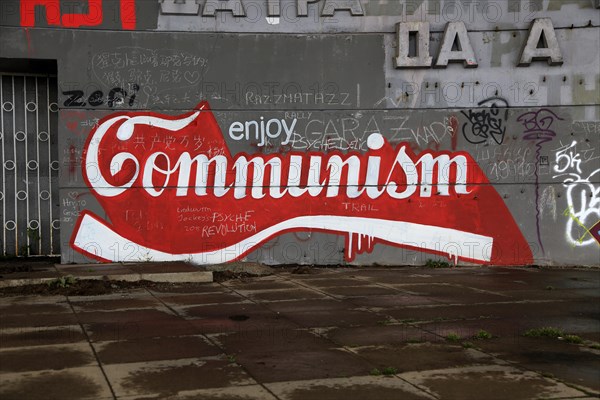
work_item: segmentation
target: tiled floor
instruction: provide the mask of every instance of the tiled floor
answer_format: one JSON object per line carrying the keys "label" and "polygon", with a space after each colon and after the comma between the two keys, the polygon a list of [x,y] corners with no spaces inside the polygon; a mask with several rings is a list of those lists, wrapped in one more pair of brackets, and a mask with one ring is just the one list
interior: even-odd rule
{"label": "tiled floor", "polygon": [[[467,268],[440,270],[422,268],[382,269],[321,269],[300,276],[284,269],[269,277],[206,284],[191,293],[175,286],[168,292],[140,290],[90,297],[0,297],[0,399],[9,399],[291,399],[487,399],[572,399],[599,398],[600,384],[600,271],[493,268]],[[584,340],[579,344],[552,338],[523,337],[526,330],[552,326]],[[482,330],[491,334],[489,340],[474,337]]]}

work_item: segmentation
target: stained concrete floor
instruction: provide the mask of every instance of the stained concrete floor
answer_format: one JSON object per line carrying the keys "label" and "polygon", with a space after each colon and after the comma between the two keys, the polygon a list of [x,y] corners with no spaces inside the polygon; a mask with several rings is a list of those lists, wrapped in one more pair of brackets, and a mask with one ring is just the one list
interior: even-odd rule
{"label": "stained concrete floor", "polygon": [[[383,400],[388,399],[597,399],[600,395],[600,270],[552,270],[501,268],[430,269],[426,268],[377,269],[343,269],[312,270],[311,274],[295,274],[290,270],[278,270],[274,276],[199,285],[192,290],[183,286],[164,291],[137,289],[122,293],[90,297],[0,297],[0,399],[249,399]],[[526,331],[550,326],[563,331],[563,336],[556,338],[522,336]]]}

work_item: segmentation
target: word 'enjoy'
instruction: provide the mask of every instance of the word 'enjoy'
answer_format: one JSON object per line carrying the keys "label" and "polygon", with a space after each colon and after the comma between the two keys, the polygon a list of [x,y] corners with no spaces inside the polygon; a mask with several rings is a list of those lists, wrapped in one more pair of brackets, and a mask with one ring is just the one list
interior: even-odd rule
{"label": "word 'enjoy'", "polygon": [[264,117],[260,117],[260,121],[247,121],[244,123],[236,121],[237,122],[232,123],[229,129],[229,136],[236,141],[245,140],[249,141],[252,135],[252,130],[254,130],[254,136],[257,141],[259,140],[258,146],[261,147],[266,146],[267,138],[274,139],[279,138],[283,132],[286,138],[282,143],[282,145],[287,145],[290,141],[297,123],[297,119],[294,119],[289,127],[285,120],[271,119],[265,122]]}

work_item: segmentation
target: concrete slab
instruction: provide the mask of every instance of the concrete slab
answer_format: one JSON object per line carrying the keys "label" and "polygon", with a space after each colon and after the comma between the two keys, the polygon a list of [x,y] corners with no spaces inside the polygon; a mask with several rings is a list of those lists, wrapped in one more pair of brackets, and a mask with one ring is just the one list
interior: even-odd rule
{"label": "concrete slab", "polygon": [[23,328],[40,328],[70,325],[76,325],[78,322],[74,314],[70,313],[60,313],[56,314],[18,314],[14,315],[10,314],[2,316],[0,320],[0,329]]}
{"label": "concrete slab", "polygon": [[54,263],[52,262],[44,262],[38,263],[28,261],[25,266],[22,262],[16,260],[0,263],[1,265],[20,272],[16,272],[6,273],[6,268],[1,269],[2,273],[0,276],[0,288],[5,287],[18,286],[24,284],[21,282],[26,282],[30,281],[38,283],[46,282],[56,278],[57,274]]}
{"label": "concrete slab", "polygon": [[319,289],[332,296],[344,299],[345,298],[365,297],[370,296],[375,296],[394,295],[399,294],[399,291],[392,289],[386,288],[379,286],[373,286],[364,285],[360,286],[340,286],[321,288]]}
{"label": "concrete slab", "polygon": [[167,337],[148,338],[144,338],[106,342],[98,342],[94,344],[99,360],[104,364],[134,363],[148,361],[173,360],[184,358],[216,356],[222,354],[221,350],[209,342],[202,336],[165,336]]}
{"label": "concrete slab", "polygon": [[502,293],[516,300],[562,300],[584,298],[589,298],[590,301],[600,301],[600,290],[597,288],[562,289],[556,289],[553,285],[548,285],[536,290],[507,290]]}
{"label": "concrete slab", "polygon": [[352,303],[356,305],[372,308],[389,308],[409,306],[440,304],[433,299],[424,296],[403,294],[383,295],[378,295],[362,297],[352,298]]}
{"label": "concrete slab", "polygon": [[49,314],[72,313],[72,311],[68,303],[63,298],[61,302],[50,304],[45,303],[41,304],[21,304],[17,303],[0,305],[0,315],[19,315],[26,314],[24,315],[39,314]]}
{"label": "concrete slab", "polygon": [[500,302],[507,301],[507,296],[490,292],[484,292],[458,285],[452,285],[444,283],[430,283],[426,284],[410,284],[390,285],[402,292],[407,293],[412,295],[423,296],[435,301],[443,303],[458,304],[464,304],[477,302],[480,303]]}
{"label": "concrete slab", "polygon": [[201,333],[199,329],[189,322],[182,319],[173,318],[175,319],[164,319],[114,322],[110,321],[84,324],[84,328],[89,336],[92,342],[105,341],[116,341],[167,336],[195,335]]}
{"label": "concrete slab", "polygon": [[26,348],[31,348],[35,346],[41,346],[59,344],[65,344],[81,342],[85,342],[86,338],[79,324],[70,326],[46,327],[24,328],[6,328],[0,329],[0,349],[15,348],[21,347]]}
{"label": "concrete slab", "polygon": [[541,376],[532,372],[524,371],[507,366],[492,365],[421,372],[411,372],[399,375],[403,379],[416,386],[436,395],[439,399],[490,400],[506,400],[559,399],[585,396],[584,392],[571,388],[562,383]]}
{"label": "concrete slab", "polygon": [[4,306],[9,305],[42,305],[55,304],[59,303],[62,304],[66,304],[66,297],[60,295],[46,296],[24,295],[16,294],[18,295],[13,295],[4,297],[0,297],[0,305]]}
{"label": "concrete slab", "polygon": [[136,396],[123,396],[119,399],[129,400],[127,399],[146,400],[154,399],[161,400],[279,400],[262,386],[258,385],[245,385],[245,386],[210,389],[204,389],[188,391],[180,391],[177,395],[156,397],[154,396],[146,396],[142,397]]}
{"label": "concrete slab", "polygon": [[133,282],[144,280],[153,282],[176,283],[184,282],[205,283],[213,281],[213,272],[202,268],[183,263],[144,263],[140,264],[56,264],[41,271],[15,274],[11,274],[0,277],[0,288],[42,284],[46,284],[60,277],[71,276],[83,280],[103,280],[107,279]]}
{"label": "concrete slab", "polygon": [[309,289],[299,288],[295,288],[291,289],[265,290],[254,290],[250,291],[244,290],[238,290],[239,293],[254,301],[261,302],[283,301],[296,300],[319,299],[327,297],[323,294]]}
{"label": "concrete slab", "polygon": [[[319,288],[341,287],[350,286],[358,286],[369,285],[368,281],[361,279],[355,279],[347,277],[333,279],[327,278],[303,279],[299,281],[304,285]],[[290,278],[294,280],[294,277]]]}
{"label": "concrete slab", "polygon": [[20,279],[12,277],[11,279],[6,279],[0,280],[0,288],[6,288],[23,286],[28,285],[34,285],[47,284],[51,282],[57,278],[55,271],[47,274],[49,276],[41,277],[34,277],[28,276]]}
{"label": "concrete slab", "polygon": [[211,339],[215,340],[226,353],[238,355],[241,354],[254,354],[264,352],[276,352],[295,351],[299,350],[310,351],[325,350],[335,346],[332,343],[305,330],[297,329],[287,329],[273,330],[268,329],[264,330],[243,331],[214,335],[210,335]]}
{"label": "concrete slab", "polygon": [[561,314],[555,309],[562,303],[553,301],[523,302],[515,301],[501,303],[463,304],[442,305],[438,304],[433,304],[421,306],[411,306],[387,308],[384,312],[389,315],[400,321],[417,322],[425,322],[451,320],[484,319],[499,318],[510,318],[515,316],[530,317],[543,314],[554,313]]}
{"label": "concrete slab", "polygon": [[240,364],[261,382],[267,382],[312,379],[316,377],[349,376],[367,374],[371,366],[363,360],[353,356],[342,349],[335,349],[330,342],[303,330],[265,330],[249,332],[237,332],[230,334],[210,336],[229,354],[235,356],[236,362]]}
{"label": "concrete slab", "polygon": [[212,333],[235,332],[248,332],[270,330],[292,329],[298,327],[296,324],[284,318],[279,314],[261,305],[247,301],[243,303],[218,304],[190,307],[174,307],[175,310],[204,334]]}
{"label": "concrete slab", "polygon": [[[502,293],[509,291],[532,290],[543,290],[548,287],[552,287],[557,290],[586,289],[600,287],[600,272],[592,270],[581,270],[571,269],[563,272],[552,270],[542,270],[530,268],[488,268],[464,270],[460,268],[453,273],[447,273],[434,271],[428,274],[412,274],[408,276],[399,274],[395,277],[389,276],[390,282],[397,283],[428,283],[438,281],[450,284],[456,284],[476,289]],[[400,280],[400,276],[405,277]]]}
{"label": "concrete slab", "polygon": [[70,275],[89,279],[89,277],[103,276],[110,277],[118,275],[134,274],[134,271],[126,264],[56,264],[55,268],[59,276],[66,276]]}
{"label": "concrete slab", "polygon": [[227,271],[233,274],[249,274],[254,276],[267,277],[274,274],[276,270],[268,266],[256,263],[248,262],[235,262],[233,263],[217,265],[207,266],[206,269],[210,271],[221,272]]}
{"label": "concrete slab", "polygon": [[133,271],[140,274],[154,274],[167,273],[190,272],[194,272],[205,271],[206,268],[189,264],[184,262],[151,262],[153,263],[131,264],[126,264],[127,267]]}
{"label": "concrete slab", "polygon": [[294,289],[298,288],[298,285],[292,282],[287,281],[280,279],[275,279],[272,277],[259,280],[237,281],[224,282],[223,286],[231,288],[237,290],[243,290],[247,291],[256,290],[264,290],[287,289]]}
{"label": "concrete slab", "polygon": [[79,400],[94,400],[113,399],[110,389],[99,367],[85,367],[79,368],[64,369],[59,371],[44,371],[21,373],[3,374],[0,389],[0,398],[9,400],[26,399]]}
{"label": "concrete slab", "polygon": [[297,312],[297,313],[318,311],[327,310],[343,310],[348,308],[348,304],[336,299],[324,299],[322,300],[296,300],[281,302],[268,303],[264,304],[265,307],[275,312],[283,313],[288,312]]}
{"label": "concrete slab", "polygon": [[268,349],[256,352],[236,354],[236,361],[241,365],[256,379],[260,382],[266,382],[299,381],[322,378],[330,378],[347,377],[367,375],[373,366],[367,362],[341,349],[304,350],[299,344],[295,343],[284,351],[275,351]]}
{"label": "concrete slab", "polygon": [[155,287],[148,289],[149,292],[157,295],[164,294],[187,294],[192,293],[196,294],[205,293],[220,293],[224,291],[224,289],[222,285],[215,283],[207,283],[200,285],[195,285],[175,284],[163,287]]}
{"label": "concrete slab", "polygon": [[278,271],[277,275],[285,279],[297,281],[320,279],[329,279],[333,277],[336,279],[341,279],[354,275],[355,269],[345,268],[341,266],[332,268],[320,268],[312,266],[303,266],[299,267],[294,267],[282,269],[281,272]]}
{"label": "concrete slab", "polygon": [[85,300],[74,301],[71,297],[71,304],[76,311],[113,311],[137,309],[145,309],[160,306],[160,302],[148,293],[143,295],[133,296],[121,294],[116,295],[104,296],[101,298],[95,298],[85,297]]}
{"label": "concrete slab", "polygon": [[0,350],[0,373],[4,374],[8,373],[47,370],[59,370],[67,368],[75,368],[96,365],[94,355],[88,343],[67,344],[44,346],[39,346],[32,348],[17,348]]}
{"label": "concrete slab", "polygon": [[521,336],[519,337],[501,337],[494,340],[478,341],[474,344],[488,353],[516,364],[521,365],[530,370],[539,372],[547,376],[552,376],[571,385],[577,385],[591,390],[600,395],[600,350],[593,349],[586,345],[571,344],[557,339],[547,338],[530,338]]}
{"label": "concrete slab", "polygon": [[280,399],[285,400],[316,399],[323,400],[347,400],[351,399],[372,400],[391,399],[416,400],[435,399],[424,392],[417,389],[398,378],[362,376],[361,377],[322,379],[294,382],[269,383],[265,385]]}
{"label": "concrete slab", "polygon": [[155,309],[143,310],[99,311],[79,313],[79,317],[90,337],[91,341],[110,341],[145,338],[163,336],[193,335],[198,333],[197,329],[183,318],[173,315],[167,308],[162,307]]}
{"label": "concrete slab", "polygon": [[385,320],[384,316],[378,315],[367,311],[356,309],[351,309],[352,305],[348,305],[348,309],[338,310],[319,310],[308,312],[293,312],[295,311],[280,312],[281,316],[303,327],[323,327],[340,326],[344,327],[353,326],[362,326],[367,325],[372,326],[376,326],[378,322]]}
{"label": "concrete slab", "polygon": [[412,371],[422,371],[455,367],[466,367],[475,365],[490,364],[497,364],[496,360],[490,356],[472,349],[465,349],[460,346],[454,346],[443,343],[419,343],[421,344],[387,345],[354,348],[351,350],[364,359],[367,360],[381,370],[388,367],[396,368],[400,373]]}
{"label": "concrete slab", "polygon": [[429,342],[439,342],[443,340],[437,336],[411,326],[398,324],[396,325],[382,325],[358,327],[337,327],[329,330],[324,334],[328,339],[342,346],[352,347],[367,346],[390,345],[403,345],[408,343]]}
{"label": "concrete slab", "polygon": [[128,322],[156,320],[162,321],[166,323],[171,322],[176,320],[180,320],[180,318],[172,314],[172,312],[162,305],[158,305],[153,309],[129,309],[114,311],[115,310],[101,311],[87,311],[78,313],[78,318],[83,324],[106,322],[119,322],[123,323]]}
{"label": "concrete slab", "polygon": [[245,302],[226,304],[210,304],[201,306],[181,307],[175,309],[187,318],[199,318],[243,316],[249,317],[242,320],[247,320],[254,316],[259,316],[270,315],[275,317],[276,313],[261,305],[252,302],[247,299],[243,301]]}
{"label": "concrete slab", "polygon": [[218,292],[212,293],[168,295],[160,293],[157,295],[161,302],[174,306],[187,306],[200,305],[198,306],[213,304],[220,304],[237,303],[246,301],[248,300],[234,292],[222,293]]}
{"label": "concrete slab", "polygon": [[117,397],[126,396],[145,396],[152,395],[161,397],[175,396],[180,392],[201,389],[249,385],[253,385],[257,383],[236,364],[225,360],[211,359],[187,358],[174,361],[164,361],[124,364],[105,365],[105,370]]}
{"label": "concrete slab", "polygon": [[464,340],[470,340],[473,335],[477,334],[480,330],[484,330],[494,336],[494,339],[512,339],[515,345],[524,340],[523,334],[530,329],[537,329],[546,327],[550,327],[562,330],[567,334],[581,334],[578,331],[583,329],[592,334],[594,339],[600,339],[598,336],[598,329],[600,329],[600,324],[597,320],[591,319],[560,317],[550,317],[542,315],[538,317],[500,318],[476,318],[467,320],[447,321],[440,321],[420,324],[416,325],[421,329],[434,334],[444,337],[451,333],[457,334]]}
{"label": "concrete slab", "polygon": [[237,321],[227,317],[217,317],[189,320],[189,323],[196,329],[199,334],[211,335],[216,334],[241,332],[248,334],[256,332],[268,330],[273,331],[279,331],[293,329],[299,327],[288,320],[264,316],[260,317],[254,316],[252,319],[244,321]]}
{"label": "concrete slab", "polygon": [[508,325],[502,320],[484,317],[479,318],[448,320],[442,320],[410,323],[410,325],[439,338],[444,342],[449,335],[456,337],[449,341],[468,341],[481,331],[486,331],[496,339],[498,336],[507,337],[519,336],[524,331],[517,325]]}
{"label": "concrete slab", "polygon": [[184,272],[162,273],[140,273],[140,280],[143,280],[153,282],[184,283],[205,283],[213,281],[213,273],[210,271],[197,271],[193,272]]}

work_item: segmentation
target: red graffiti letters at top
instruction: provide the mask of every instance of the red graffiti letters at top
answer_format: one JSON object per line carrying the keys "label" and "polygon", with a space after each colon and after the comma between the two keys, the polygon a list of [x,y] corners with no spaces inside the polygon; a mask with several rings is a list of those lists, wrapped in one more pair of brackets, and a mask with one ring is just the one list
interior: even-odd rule
{"label": "red graffiti letters at top", "polygon": [[[66,28],[92,27],[101,25],[104,19],[103,0],[87,0],[87,13],[83,14],[65,13],[61,15],[61,0],[21,0],[20,8],[21,26],[26,27],[34,27],[36,18],[36,8],[42,8],[48,25]],[[120,16],[123,30],[133,30],[136,26],[136,17],[135,0],[120,0]]]}
{"label": "red graffiti letters at top", "polygon": [[370,134],[367,143],[368,151],[346,153],[292,152],[284,154],[230,154],[219,126],[206,101],[190,112],[176,117],[148,112],[123,112],[107,116],[91,131],[85,147],[82,164],[84,180],[104,210],[106,220],[88,210],[82,214],[72,235],[71,246],[79,252],[103,261],[166,260],[187,260],[198,263],[222,263],[240,259],[274,237],[287,232],[320,231],[344,236],[346,259],[351,262],[358,254],[372,252],[377,243],[422,251],[480,264],[525,265],[532,261],[531,251],[505,204],[471,156],[465,152],[423,152],[416,155],[405,142],[394,147],[379,133]]}

